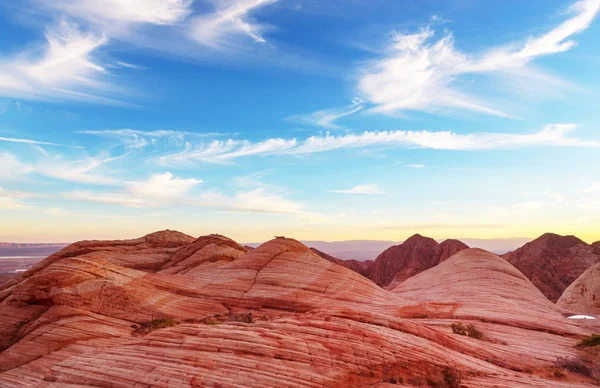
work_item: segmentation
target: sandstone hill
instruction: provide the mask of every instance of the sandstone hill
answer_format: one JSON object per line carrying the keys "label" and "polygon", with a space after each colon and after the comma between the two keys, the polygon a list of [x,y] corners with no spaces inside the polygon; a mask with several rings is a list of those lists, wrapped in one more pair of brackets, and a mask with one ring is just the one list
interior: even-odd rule
{"label": "sandstone hill", "polygon": [[589,268],[566,289],[558,301],[557,305],[581,314],[588,315],[600,315],[600,262]]}
{"label": "sandstone hill", "polygon": [[415,234],[401,244],[390,247],[380,254],[366,270],[364,275],[382,287],[391,286],[392,287],[413,276],[425,270],[433,267],[459,251],[469,248],[465,244],[457,240],[447,240],[439,244],[434,239]]}
{"label": "sandstone hill", "polygon": [[[595,378],[561,369],[559,375],[554,364],[557,358],[573,359],[579,356],[574,344],[600,327],[565,319],[566,311],[547,300],[520,272],[498,256],[477,249],[466,249],[387,291],[349,268],[324,259],[296,240],[278,237],[250,251],[220,234],[196,238],[165,230],[131,241],[84,241],[65,248],[0,287],[0,387],[375,387],[392,386],[453,387],[596,387]],[[451,326],[458,322],[475,325],[484,334],[477,338],[455,334]]]}
{"label": "sandstone hill", "polygon": [[547,233],[516,250],[503,255],[504,258],[518,269],[538,287],[547,298],[554,302],[558,300],[566,288],[572,283],[588,268],[594,264],[600,262],[600,247],[588,244],[573,236],[563,236]]}

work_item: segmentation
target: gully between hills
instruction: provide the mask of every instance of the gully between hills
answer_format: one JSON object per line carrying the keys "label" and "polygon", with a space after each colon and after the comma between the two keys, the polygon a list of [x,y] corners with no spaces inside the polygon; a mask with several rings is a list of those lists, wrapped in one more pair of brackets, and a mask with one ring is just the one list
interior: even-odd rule
{"label": "gully between hills", "polygon": [[[66,247],[0,287],[0,387],[397,387],[589,387],[598,385],[592,352],[575,345],[600,329],[598,322],[565,318],[595,304],[589,291],[582,300],[576,296],[597,272],[576,271],[532,279],[551,288],[544,293],[511,263],[532,263],[546,247],[557,243],[552,235],[543,242],[504,258],[479,249],[471,249],[453,239],[441,244],[417,235],[371,263],[348,263],[312,250],[292,238],[276,238],[251,251],[224,236],[210,235],[196,239],[178,232],[163,231],[130,241],[84,241]],[[550,301],[568,287],[564,303]],[[553,266],[545,272],[561,271]]]}

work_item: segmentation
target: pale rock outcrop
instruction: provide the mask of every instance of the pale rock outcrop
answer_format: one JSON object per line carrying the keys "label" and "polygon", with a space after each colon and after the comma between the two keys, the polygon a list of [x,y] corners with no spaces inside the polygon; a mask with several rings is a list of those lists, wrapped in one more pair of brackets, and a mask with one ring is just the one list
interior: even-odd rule
{"label": "pale rock outcrop", "polygon": [[598,315],[600,319],[600,262],[589,268],[567,288],[557,302],[557,305],[564,308],[580,314],[591,315]]}

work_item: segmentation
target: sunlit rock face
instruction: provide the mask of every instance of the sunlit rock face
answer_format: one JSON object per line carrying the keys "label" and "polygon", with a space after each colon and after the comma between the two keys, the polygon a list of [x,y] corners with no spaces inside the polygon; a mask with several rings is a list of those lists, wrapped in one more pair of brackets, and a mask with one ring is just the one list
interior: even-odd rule
{"label": "sunlit rock face", "polygon": [[[405,280],[389,292],[358,273],[318,255],[296,240],[278,237],[250,251],[224,236],[212,235],[195,238],[169,231],[129,241],[91,241],[72,244],[0,288],[0,387],[150,386],[157,387],[348,387],[383,386],[394,380],[409,386],[441,384],[448,372],[460,377],[465,387],[581,387],[597,385],[592,379],[569,374],[562,381],[547,373],[557,357],[575,357],[578,338],[600,328],[564,318],[563,309],[548,301],[524,275],[500,257],[478,249],[466,249]],[[479,339],[452,333],[452,323],[474,324],[485,336]]]}

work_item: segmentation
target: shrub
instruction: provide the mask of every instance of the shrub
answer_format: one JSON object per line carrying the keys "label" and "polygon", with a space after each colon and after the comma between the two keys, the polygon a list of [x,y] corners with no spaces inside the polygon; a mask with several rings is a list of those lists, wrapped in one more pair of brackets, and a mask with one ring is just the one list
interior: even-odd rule
{"label": "shrub", "polygon": [[235,315],[231,316],[231,321],[243,322],[248,323],[254,323],[254,320],[252,312],[247,312],[249,313],[239,315]]}
{"label": "shrub", "polygon": [[455,369],[449,368],[445,369],[442,373],[444,382],[444,386],[448,388],[458,388],[460,385],[461,380],[459,375],[457,371]]}
{"label": "shrub", "polygon": [[483,333],[476,328],[473,324],[468,324],[466,328],[467,332],[467,336],[477,339],[483,339]]}
{"label": "shrub", "polygon": [[453,368],[447,368],[442,371],[441,380],[439,376],[435,377],[429,376],[426,378],[426,382],[430,387],[441,388],[460,388],[461,379],[459,373]]}
{"label": "shrub", "polygon": [[452,330],[454,334],[465,335],[466,335],[466,328],[462,323],[458,322],[459,323],[453,323],[451,326]]}
{"label": "shrub", "polygon": [[585,338],[575,346],[579,347],[592,347],[599,346],[600,344],[600,334],[593,334],[588,337]]}
{"label": "shrub", "polygon": [[164,328],[168,327],[172,327],[176,325],[176,322],[171,318],[162,318],[158,319],[153,319],[151,323],[151,327],[153,330],[156,329]]}
{"label": "shrub", "polygon": [[575,373],[588,377],[592,377],[592,371],[590,367],[586,363],[586,362],[579,358],[571,358],[559,357],[555,362],[555,366],[569,371]]}
{"label": "shrub", "polygon": [[453,333],[457,334],[471,337],[477,339],[484,339],[483,333],[476,328],[473,324],[464,325],[459,322],[455,322],[451,326]]}
{"label": "shrub", "polygon": [[566,375],[561,369],[555,368],[553,374],[554,377],[557,378],[562,378],[566,377]]}
{"label": "shrub", "polygon": [[397,384],[398,382],[396,378],[392,377],[393,378],[390,378],[388,382],[391,384]]}

